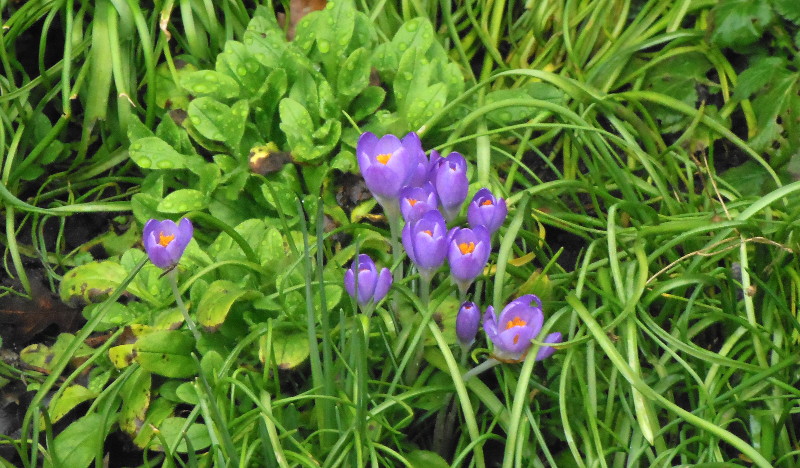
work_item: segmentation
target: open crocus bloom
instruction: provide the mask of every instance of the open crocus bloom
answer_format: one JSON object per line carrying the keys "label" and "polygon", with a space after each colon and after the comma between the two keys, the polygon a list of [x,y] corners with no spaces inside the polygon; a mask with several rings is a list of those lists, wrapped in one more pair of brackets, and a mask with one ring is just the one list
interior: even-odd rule
{"label": "open crocus bloom", "polygon": [[448,259],[451,275],[462,292],[466,292],[472,282],[483,270],[488,260],[491,249],[490,235],[487,229],[481,225],[471,229],[454,227],[449,233]]}
{"label": "open crocus bloom", "polygon": [[517,362],[523,359],[531,345],[531,339],[535,338],[541,330],[544,320],[541,303],[538,297],[532,294],[522,296],[509,303],[496,318],[493,307],[488,307],[484,315],[483,324],[485,332],[494,345],[493,355],[498,360],[506,362]]}
{"label": "open crocus bloom", "polygon": [[402,188],[407,185],[415,171],[419,162],[419,138],[414,134],[409,134],[401,140],[394,135],[389,134],[379,138],[370,132],[366,132],[359,138],[356,148],[356,154],[361,173],[368,188],[385,209],[387,204],[395,203]]}
{"label": "open crocus bloom", "polygon": [[168,269],[177,265],[185,249],[193,236],[193,227],[189,219],[184,218],[177,224],[171,220],[159,221],[155,219],[150,219],[143,228],[143,243],[147,254],[153,264],[163,269]]}

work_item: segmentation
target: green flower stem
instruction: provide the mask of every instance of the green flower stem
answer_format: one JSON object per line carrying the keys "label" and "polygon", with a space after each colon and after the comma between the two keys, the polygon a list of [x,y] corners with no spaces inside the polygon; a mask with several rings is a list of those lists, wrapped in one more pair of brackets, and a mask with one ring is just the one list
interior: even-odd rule
{"label": "green flower stem", "polygon": [[[421,338],[417,343],[415,352],[409,366],[405,370],[405,381],[410,385],[416,379],[424,353],[424,344],[426,336],[423,328]],[[420,286],[419,297],[424,309],[422,310],[430,316],[429,312],[430,292],[430,279],[422,274],[420,277]]]}
{"label": "green flower stem", "polygon": [[463,379],[458,377],[461,372],[448,345],[435,322],[429,320],[428,328],[435,340],[446,362],[448,370],[453,378],[453,382],[459,401],[471,441],[474,443],[474,460],[476,468],[484,468],[485,466],[483,453],[481,444],[479,442],[480,434],[474,411]]}
{"label": "green flower stem", "polygon": [[[381,204],[390,227],[390,232],[394,272],[394,282],[400,282],[403,278],[402,249],[403,249],[400,237],[401,233],[401,218],[397,201]],[[396,300],[395,305],[396,308]]]}
{"label": "green flower stem", "polygon": [[188,327],[192,333],[196,341],[200,341],[201,336],[194,322],[190,316],[181,297],[180,291],[178,290],[177,279],[177,269],[174,268],[165,274],[169,280],[172,290],[174,296],[179,309],[182,313]]}
{"label": "green flower stem", "polygon": [[466,382],[466,381],[475,376],[501,363],[499,361],[493,358],[488,358],[487,360],[480,364],[476,366],[462,376],[462,380]]}

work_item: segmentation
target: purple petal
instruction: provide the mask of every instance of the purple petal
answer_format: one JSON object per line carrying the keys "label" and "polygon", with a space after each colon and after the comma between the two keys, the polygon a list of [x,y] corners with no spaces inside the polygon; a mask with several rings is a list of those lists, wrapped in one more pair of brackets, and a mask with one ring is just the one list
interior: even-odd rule
{"label": "purple petal", "polygon": [[462,304],[457,316],[455,328],[457,337],[462,344],[467,345],[471,344],[474,340],[480,324],[481,315],[480,314],[480,309],[472,302],[466,302]]}
{"label": "purple petal", "polygon": [[[540,361],[549,357],[557,350],[551,346],[541,346],[539,349],[535,358],[536,361]],[[554,344],[562,342],[562,334],[559,332],[555,332],[547,335],[547,337],[543,341],[543,343],[547,343]]]}
{"label": "purple petal", "polygon": [[380,272],[377,281],[374,292],[374,296],[373,298],[375,302],[378,302],[385,297],[389,290],[393,281],[392,273],[386,268],[382,268]]}

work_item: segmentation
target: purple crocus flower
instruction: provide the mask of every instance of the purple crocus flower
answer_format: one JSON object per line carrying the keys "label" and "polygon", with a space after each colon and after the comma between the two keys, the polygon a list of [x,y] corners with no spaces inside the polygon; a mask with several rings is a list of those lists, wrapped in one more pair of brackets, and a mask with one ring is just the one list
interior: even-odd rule
{"label": "purple crocus flower", "polygon": [[449,240],[448,257],[451,274],[462,293],[466,292],[472,282],[482,271],[488,260],[491,249],[491,243],[489,231],[484,226],[478,226],[471,229],[454,227],[448,235]]}
{"label": "purple crocus flower", "polygon": [[371,132],[365,132],[360,137],[356,147],[357,160],[363,177],[368,188],[385,209],[391,209],[394,205],[401,189],[408,184],[419,161],[416,148],[419,144],[419,138],[414,134],[409,134],[402,140],[391,134],[379,138]]}
{"label": "purple crocus flower", "polygon": [[[392,283],[393,279],[391,273],[387,268],[383,268],[378,272],[374,262],[367,254],[360,254],[358,259],[353,261],[351,268],[346,271],[344,277],[344,286],[349,295],[355,298],[359,304],[363,306],[367,304],[371,301],[378,302],[385,297]],[[356,285],[356,273],[357,275],[358,284]],[[358,289],[358,293],[356,296],[356,286]]]}
{"label": "purple crocus flower", "polygon": [[429,282],[435,271],[443,264],[448,251],[448,234],[444,218],[438,210],[431,210],[421,216],[419,220],[406,223],[401,234],[403,244],[409,257],[418,268],[422,277]]}
{"label": "purple crocus flower", "polygon": [[506,202],[503,198],[497,198],[486,188],[481,188],[474,196],[467,210],[467,219],[471,227],[481,225],[487,228],[492,235],[503,224],[508,212]]}
{"label": "purple crocus flower", "polygon": [[431,175],[431,180],[437,192],[444,216],[449,222],[457,217],[460,210],[461,206],[466,198],[468,191],[467,167],[465,159],[460,153],[452,152],[447,157],[438,159],[432,164]]}
{"label": "purple crocus flower", "polygon": [[[545,359],[551,356],[556,350],[553,346],[541,346],[538,350],[535,360],[540,361]],[[562,334],[559,332],[555,332],[547,335],[543,341],[543,343],[556,344],[562,342]]]}
{"label": "purple crocus flower", "polygon": [[541,302],[537,296],[531,294],[519,297],[508,304],[500,314],[499,318],[495,316],[493,307],[488,307],[483,319],[483,326],[487,336],[494,345],[493,357],[499,361],[508,362],[518,362],[522,360],[531,345],[531,339],[538,335],[544,322],[544,318],[541,306]]}
{"label": "purple crocus flower", "polygon": [[150,219],[143,228],[143,242],[146,253],[153,264],[162,269],[170,269],[176,266],[193,235],[193,227],[190,220],[183,217],[178,225],[171,220],[159,221],[155,219]]}
{"label": "purple crocus flower", "polygon": [[464,302],[458,312],[456,319],[456,323],[455,327],[456,335],[462,346],[466,348],[472,345],[475,339],[479,327],[481,315],[481,311],[474,302]]}
{"label": "purple crocus flower", "polygon": [[402,140],[402,142],[411,157],[416,159],[416,163],[413,167],[411,177],[407,185],[413,187],[418,187],[422,186],[428,182],[429,162],[422,147],[421,141],[415,132],[409,132]]}
{"label": "purple crocus flower", "polygon": [[400,210],[406,222],[412,222],[421,218],[426,212],[437,209],[438,205],[438,199],[434,187],[430,182],[426,182],[423,186],[417,187],[407,186],[401,190],[399,200]]}

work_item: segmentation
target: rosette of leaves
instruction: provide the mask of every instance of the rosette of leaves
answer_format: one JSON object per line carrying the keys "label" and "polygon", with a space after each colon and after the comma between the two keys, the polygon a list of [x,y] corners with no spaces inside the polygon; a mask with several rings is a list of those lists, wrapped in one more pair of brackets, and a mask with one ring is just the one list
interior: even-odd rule
{"label": "rosette of leaves", "polygon": [[[403,133],[418,129],[449,101],[463,91],[464,81],[460,68],[449,60],[429,21],[420,18],[407,21],[390,42],[378,45],[378,36],[368,16],[356,10],[351,1],[328,2],[326,9],[308,14],[297,24],[295,40],[288,42],[271,9],[258,8],[240,40],[227,41],[212,70],[185,58],[160,68],[157,101],[171,107],[168,118],[164,118],[154,132],[134,120],[129,129],[131,159],[142,169],[152,170],[133,203],[138,220],[195,210],[205,210],[233,226],[266,211],[296,219],[295,197],[310,194],[317,200],[329,170],[355,171],[354,145],[361,130],[370,130],[377,133]],[[262,179],[252,180],[247,156],[267,146],[289,156],[290,163],[268,175],[269,187],[265,189]],[[333,215],[337,220],[348,222],[342,212]],[[325,211],[342,211],[333,205]]]}

